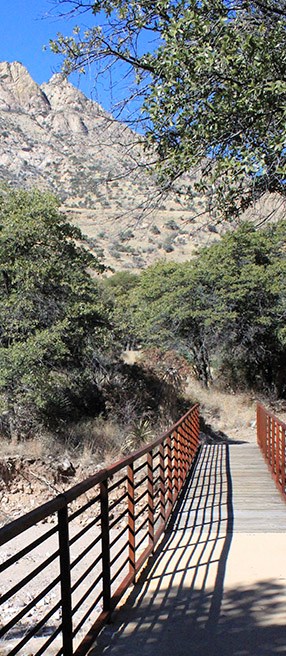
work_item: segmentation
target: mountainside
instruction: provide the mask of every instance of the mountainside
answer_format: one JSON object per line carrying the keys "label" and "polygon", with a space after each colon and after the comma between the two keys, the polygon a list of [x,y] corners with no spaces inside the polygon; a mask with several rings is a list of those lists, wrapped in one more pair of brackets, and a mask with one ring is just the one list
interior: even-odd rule
{"label": "mountainside", "polygon": [[130,145],[135,143],[135,135],[129,130],[113,120],[99,105],[89,100],[59,74],[53,76],[49,82],[39,87],[32,79],[24,67],[18,62],[11,64],[5,62],[0,64],[0,103],[1,149],[0,164],[1,178],[24,184],[31,183],[58,191],[62,198],[68,197],[75,206],[77,196],[88,205],[90,201],[89,194],[93,194],[95,198],[104,193],[103,185],[109,179],[123,176],[132,171],[132,158],[128,154],[127,150]]}
{"label": "mountainside", "polygon": [[178,260],[186,260],[198,246],[218,238],[217,230],[204,210],[204,199],[198,200],[197,204],[180,203],[172,196],[162,199],[151,176],[147,175],[144,165],[146,161],[139,136],[117,121],[97,104],[86,97],[60,74],[56,74],[46,83],[40,86],[36,84],[22,64],[2,62],[0,66],[0,180],[13,185],[48,189],[60,197],[71,218],[79,225],[88,238],[89,246],[115,268],[139,268],[159,258],[165,257]]}

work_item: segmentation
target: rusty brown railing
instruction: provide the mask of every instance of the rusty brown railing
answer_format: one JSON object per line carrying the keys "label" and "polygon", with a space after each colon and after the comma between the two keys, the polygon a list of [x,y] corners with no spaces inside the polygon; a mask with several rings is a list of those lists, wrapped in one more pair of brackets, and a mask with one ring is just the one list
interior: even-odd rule
{"label": "rusty brown railing", "polygon": [[46,503],[0,529],[0,572],[3,578],[0,601],[1,606],[0,655],[31,653],[35,656],[48,653],[57,656],[82,656],[87,653],[95,638],[126,590],[135,580],[136,575],[153,550],[163,532],[199,448],[199,410],[197,404],[163,435],[150,444],[101,471]]}
{"label": "rusty brown railing", "polygon": [[285,459],[285,446],[286,424],[281,421],[273,414],[267,411],[262,405],[258,404],[257,407],[257,441],[269,467],[278,488],[282,494],[286,497]]}

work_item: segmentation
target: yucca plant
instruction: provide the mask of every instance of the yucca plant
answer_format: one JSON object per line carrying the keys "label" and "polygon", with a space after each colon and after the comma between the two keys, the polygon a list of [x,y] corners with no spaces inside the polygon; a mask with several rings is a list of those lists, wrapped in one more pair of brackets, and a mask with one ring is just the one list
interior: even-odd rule
{"label": "yucca plant", "polygon": [[144,443],[149,443],[152,439],[154,434],[153,429],[150,422],[150,419],[145,417],[137,420],[132,424],[128,433],[123,443],[123,452],[128,452],[138,448]]}

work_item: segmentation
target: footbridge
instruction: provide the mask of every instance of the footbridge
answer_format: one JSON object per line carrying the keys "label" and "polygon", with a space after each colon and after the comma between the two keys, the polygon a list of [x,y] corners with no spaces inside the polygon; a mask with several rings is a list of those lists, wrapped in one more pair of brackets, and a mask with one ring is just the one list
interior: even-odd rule
{"label": "footbridge", "polygon": [[0,656],[8,654],[66,656],[134,656],[204,656],[280,656],[286,653],[286,566],[285,443],[286,425],[259,405],[257,409],[257,444],[230,440],[216,444],[201,444],[199,434],[199,409],[197,404],[169,430],[155,441],[4,527],[0,531],[1,613]]}

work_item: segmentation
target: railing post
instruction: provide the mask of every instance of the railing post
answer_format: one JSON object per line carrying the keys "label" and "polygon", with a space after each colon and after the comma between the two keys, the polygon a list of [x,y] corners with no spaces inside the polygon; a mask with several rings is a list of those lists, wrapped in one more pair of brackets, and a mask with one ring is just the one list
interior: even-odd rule
{"label": "railing post", "polygon": [[260,405],[260,426],[262,437],[262,441],[264,453],[267,459],[268,455],[268,420],[265,412],[263,408]]}
{"label": "railing post", "polygon": [[184,484],[187,475],[188,469],[188,454],[187,447],[188,443],[187,434],[187,428],[185,423],[184,423],[181,428],[182,434],[182,441],[183,451],[182,449],[183,459],[182,465],[183,471],[183,482]]}
{"label": "railing post", "polygon": [[172,471],[173,477],[172,475],[173,491],[173,504],[176,499],[177,499],[178,493],[178,448],[177,431],[174,431],[173,436],[173,464]]}
{"label": "railing post", "polygon": [[266,451],[267,455],[267,460],[268,458],[269,463],[271,463],[271,439],[270,422],[270,418],[267,414],[265,418],[266,430],[266,443],[267,447]]}
{"label": "railing post", "polygon": [[182,466],[182,442],[181,427],[179,427],[177,431],[177,444],[178,464],[178,494],[180,491],[183,483]]}
{"label": "railing post", "polygon": [[153,474],[153,454],[151,450],[147,455],[147,483],[148,505],[148,526],[149,544],[154,544],[154,497]]}
{"label": "railing post", "polygon": [[285,435],[286,431],[282,426],[281,429],[281,488],[284,495],[286,492],[285,468]]}
{"label": "railing post", "polygon": [[167,509],[168,515],[173,505],[173,500],[172,479],[172,465],[171,444],[171,438],[169,434],[166,441],[167,447],[167,481]]}
{"label": "railing post", "polygon": [[188,425],[188,468],[189,468],[193,460],[194,455],[197,449],[197,440],[199,433],[199,414],[198,407],[195,407],[193,413],[188,418],[187,427]]}
{"label": "railing post", "polygon": [[159,447],[159,470],[160,492],[160,513],[163,523],[165,523],[166,514],[165,509],[166,500],[165,496],[166,480],[166,473],[164,461],[164,443],[161,443]]}
{"label": "railing post", "polygon": [[[199,406],[197,405],[195,409],[195,415],[194,419],[195,423],[195,433],[199,438],[200,430],[200,421]],[[194,452],[193,450],[193,454],[194,456]]]}
{"label": "railing post", "polygon": [[272,470],[275,475],[276,473],[276,460],[275,449],[276,445],[275,436],[275,422],[273,418],[271,418],[271,426],[270,430],[272,443],[271,446],[271,460]]}
{"label": "railing post", "polygon": [[274,424],[274,431],[275,443],[276,447],[275,449],[276,457],[275,474],[275,478],[277,486],[280,487],[280,469],[281,465],[280,460],[280,440],[279,427],[276,421]]}
{"label": "railing post", "polygon": [[70,558],[69,542],[68,511],[67,506],[62,507],[64,508],[58,510],[58,525],[59,547],[60,575],[61,598],[62,610],[62,629],[63,651],[63,656],[72,656],[73,652],[72,639],[72,614],[71,591]]}
{"label": "railing post", "polygon": [[111,585],[110,562],[110,545],[109,524],[108,489],[108,482],[106,478],[100,484],[100,494],[101,516],[101,525],[102,547],[102,562],[103,584],[103,611],[110,612],[111,608]]}
{"label": "railing post", "polygon": [[186,445],[185,449],[186,455],[186,471],[188,472],[190,465],[192,461],[192,455],[191,434],[191,426],[192,426],[188,417],[186,421]]}
{"label": "railing post", "polygon": [[128,533],[129,567],[129,571],[133,576],[133,582],[135,579],[135,513],[134,490],[134,465],[133,463],[128,466],[127,471],[127,480],[128,508]]}

